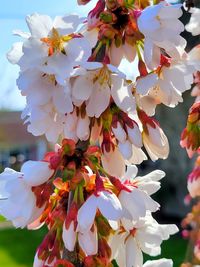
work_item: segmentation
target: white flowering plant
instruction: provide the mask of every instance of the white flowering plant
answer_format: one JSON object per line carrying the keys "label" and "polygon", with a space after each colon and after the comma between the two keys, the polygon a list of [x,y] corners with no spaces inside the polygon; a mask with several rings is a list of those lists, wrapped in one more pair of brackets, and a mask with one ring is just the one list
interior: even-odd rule
{"label": "white flowering plant", "polygon": [[[183,101],[182,93],[190,89],[193,82],[193,74],[199,69],[199,46],[189,53],[185,50],[187,42],[181,35],[185,27],[179,19],[182,15],[182,4],[172,5],[166,1],[134,0],[98,0],[86,19],[74,15],[58,16],[53,19],[48,16],[36,13],[26,17],[29,33],[16,31],[23,41],[15,43],[7,55],[9,61],[19,66],[20,70],[17,84],[21,94],[25,96],[27,104],[21,116],[27,125],[27,131],[36,136],[45,135],[46,139],[55,144],[55,150],[47,153],[41,161],[27,161],[22,166],[20,172],[7,168],[0,175],[0,213],[19,228],[37,229],[46,224],[49,231],[36,252],[33,267],[81,266],[90,267],[172,267],[172,260],[168,259],[153,260],[143,263],[143,252],[152,256],[160,255],[162,241],[179,230],[175,225],[160,225],[151,215],[161,206],[150,196],[160,189],[160,180],[166,175],[162,170],[156,170],[142,177],[137,176],[137,166],[149,158],[153,161],[167,158],[169,153],[169,144],[166,135],[154,117],[157,105],[162,104],[172,108]],[[78,0],[78,5],[86,5],[91,0]],[[135,77],[128,75],[133,67]]]}

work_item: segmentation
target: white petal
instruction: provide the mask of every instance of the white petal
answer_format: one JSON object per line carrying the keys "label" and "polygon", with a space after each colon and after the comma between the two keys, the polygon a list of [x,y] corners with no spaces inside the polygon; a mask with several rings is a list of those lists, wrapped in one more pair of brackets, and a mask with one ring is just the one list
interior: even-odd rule
{"label": "white petal", "polygon": [[44,265],[44,261],[39,259],[38,257],[38,253],[37,252],[34,258],[33,267],[43,267]]}
{"label": "white petal", "polygon": [[132,146],[132,156],[130,160],[129,158],[129,162],[131,162],[128,164],[140,164],[145,160],[147,160],[147,156],[145,154],[142,150],[143,149],[138,148],[133,145]]}
{"label": "white petal", "polygon": [[79,117],[77,124],[76,134],[78,138],[82,141],[84,141],[88,139],[90,135],[90,130],[89,126],[90,124],[90,120],[88,116],[86,116],[83,118]]}
{"label": "white petal", "polygon": [[133,62],[136,56],[136,50],[135,46],[129,45],[126,41],[124,45],[123,44],[123,48],[125,55],[126,59],[130,62]]}
{"label": "white petal", "polygon": [[149,261],[145,262],[146,263],[142,266],[145,267],[173,267],[173,261],[170,259],[160,259],[158,260]]}
{"label": "white petal", "polygon": [[78,15],[69,15],[67,16],[56,16],[53,22],[53,25],[58,31],[60,35],[67,35],[75,32],[76,30],[76,29],[81,22],[81,20]]}
{"label": "white petal", "polygon": [[122,143],[119,142],[118,145],[119,150],[124,158],[128,160],[132,157],[132,145],[128,139],[126,142]]}
{"label": "white petal", "polygon": [[76,233],[75,228],[73,220],[70,224],[70,225],[68,229],[66,229],[65,224],[64,222],[63,229],[62,238],[66,249],[70,251],[73,251],[75,246],[76,240]]}
{"label": "white petal", "polygon": [[68,86],[64,87],[60,86],[56,86],[55,90],[54,91],[53,98],[53,102],[56,107],[57,111],[63,114],[72,112],[73,111],[73,107],[70,92]]}
{"label": "white petal", "polygon": [[45,182],[53,175],[54,171],[55,170],[50,169],[49,164],[48,162],[36,161],[30,161],[32,160],[25,162],[22,166],[21,170],[24,174],[24,181],[31,186],[37,186],[42,184]]}
{"label": "white petal", "polygon": [[119,142],[124,143],[126,140],[126,133],[122,126],[121,126],[120,122],[117,122],[117,126],[116,128],[112,127],[112,130],[114,134],[118,141],[121,141]]}
{"label": "white petal", "polygon": [[146,95],[149,91],[150,89],[156,85],[158,78],[157,74],[151,73],[153,74],[148,74],[147,76],[140,78],[137,80],[136,88],[138,93],[142,95]]}
{"label": "white petal", "polygon": [[16,42],[18,43],[14,43],[11,49],[7,54],[7,59],[13,64],[17,64],[20,59],[22,56],[23,55],[22,48],[23,43],[21,42]]}
{"label": "white petal", "polygon": [[110,89],[108,85],[106,84],[101,85],[98,81],[97,81],[93,88],[93,90],[91,95],[86,106],[86,111],[88,115],[88,116],[92,117],[94,116],[97,118],[103,113],[108,106],[110,101]]}
{"label": "white petal", "polygon": [[32,35],[33,36],[37,38],[41,38],[48,37],[48,35],[53,26],[52,21],[50,17],[46,15],[40,15],[36,13],[32,14],[34,15],[28,16],[26,17],[26,21],[30,31]]}
{"label": "white petal", "polygon": [[126,267],[142,267],[143,263],[143,256],[141,250],[136,242],[134,238],[130,237],[129,237],[126,242]]}
{"label": "white petal", "polygon": [[137,124],[135,122],[134,127],[135,128],[131,128],[127,127],[127,130],[129,139],[133,145],[139,148],[143,147],[142,146],[142,136],[139,128]]}
{"label": "white petal", "polygon": [[94,222],[94,219],[96,214],[98,199],[93,195],[91,195],[81,207],[78,211],[77,219],[78,221],[78,230],[83,233],[85,232],[83,231],[89,231],[91,228]]}
{"label": "white petal", "polygon": [[122,207],[120,202],[116,195],[112,193],[106,191],[102,191],[98,197],[97,198],[98,207],[103,216],[107,218],[109,220],[119,220],[122,216]]}
{"label": "white petal", "polygon": [[118,47],[117,48],[114,42],[112,42],[110,49],[110,60],[111,64],[115,66],[119,66],[123,57],[123,50],[122,46]]}
{"label": "white petal", "polygon": [[124,111],[125,112],[131,113],[135,113],[136,107],[135,103],[135,99],[133,95],[132,94],[131,89],[128,85],[124,85],[124,80],[116,75],[112,75],[112,82],[111,93],[114,100],[118,107]]}
{"label": "white petal", "polygon": [[74,97],[75,98],[81,100],[87,100],[91,95],[93,89],[92,76],[91,78],[89,74],[85,74],[87,75],[77,77],[74,82],[73,85],[72,90],[72,94]]}
{"label": "white petal", "polygon": [[138,172],[138,168],[134,165],[128,165],[127,168],[126,172],[123,178],[124,180],[128,180],[126,179],[130,180],[131,178],[135,178]]}
{"label": "white petal", "polygon": [[[123,158],[121,154],[117,148],[115,148],[115,150],[108,153],[106,152],[102,155],[101,160],[104,168],[109,174],[113,176],[120,177],[124,176],[125,172],[125,163]],[[117,161],[117,165],[116,163]]]}
{"label": "white petal", "polygon": [[82,249],[86,255],[93,255],[97,254],[98,249],[98,245],[97,230],[95,226],[94,229],[89,231],[85,231],[84,233],[80,233],[78,234],[78,238],[79,244]]}
{"label": "white petal", "polygon": [[136,221],[141,217],[144,217],[146,214],[146,207],[143,199],[137,189],[132,189],[134,190],[130,193],[123,190],[121,191],[119,195],[119,199],[123,206],[125,208],[129,211],[131,215],[133,220]]}

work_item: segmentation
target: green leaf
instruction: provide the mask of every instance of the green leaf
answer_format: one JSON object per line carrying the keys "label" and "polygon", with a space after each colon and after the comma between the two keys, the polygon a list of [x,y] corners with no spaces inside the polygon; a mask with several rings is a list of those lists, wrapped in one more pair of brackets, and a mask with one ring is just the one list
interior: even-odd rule
{"label": "green leaf", "polygon": [[114,258],[111,263],[112,263],[113,267],[119,267],[119,266]]}

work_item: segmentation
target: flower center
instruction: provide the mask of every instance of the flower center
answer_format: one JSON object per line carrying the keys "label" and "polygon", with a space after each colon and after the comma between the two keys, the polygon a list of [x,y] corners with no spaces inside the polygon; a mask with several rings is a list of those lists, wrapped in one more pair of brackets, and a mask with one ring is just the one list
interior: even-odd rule
{"label": "flower center", "polygon": [[71,40],[74,37],[71,35],[63,35],[65,36],[59,35],[59,32],[54,28],[53,28],[50,36],[49,37],[41,38],[41,41],[45,43],[46,43],[49,48],[49,49],[48,53],[50,57],[51,56],[56,52],[60,52],[65,53],[64,47],[64,43],[65,43]]}
{"label": "flower center", "polygon": [[96,71],[94,76],[93,79],[93,83],[96,83],[98,81],[99,84],[103,87],[103,86],[107,86],[107,84],[110,88],[111,86],[110,72],[106,66],[103,66],[100,70]]}

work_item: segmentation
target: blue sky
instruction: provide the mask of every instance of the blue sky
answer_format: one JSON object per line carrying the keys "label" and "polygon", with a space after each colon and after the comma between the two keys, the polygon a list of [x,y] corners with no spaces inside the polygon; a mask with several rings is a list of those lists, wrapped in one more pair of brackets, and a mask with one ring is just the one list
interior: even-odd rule
{"label": "blue sky", "polygon": [[18,37],[12,35],[12,31],[18,29],[25,31],[27,31],[27,28],[25,20],[26,15],[36,12],[49,15],[53,17],[57,15],[62,15],[70,13],[78,13],[84,16],[86,16],[89,10],[94,5],[94,1],[90,4],[86,6],[78,6],[75,0],[8,0],[6,1],[0,0],[0,3],[3,2],[1,6],[0,13],[0,34],[1,38],[0,51],[0,108],[7,108],[15,110],[21,110],[25,105],[25,100],[20,94],[16,87],[16,79],[18,75],[18,67],[9,63],[6,58],[6,54],[10,49],[15,41],[19,41]]}

